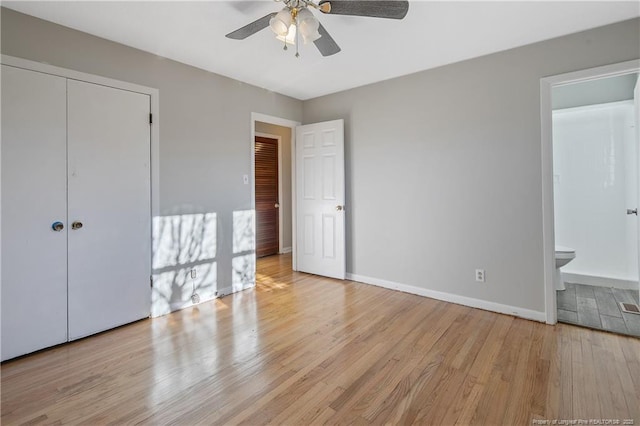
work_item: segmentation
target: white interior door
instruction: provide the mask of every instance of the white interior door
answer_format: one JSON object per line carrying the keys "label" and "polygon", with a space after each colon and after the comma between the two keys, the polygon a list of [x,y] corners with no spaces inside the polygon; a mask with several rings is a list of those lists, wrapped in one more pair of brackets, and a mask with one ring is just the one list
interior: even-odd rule
{"label": "white interior door", "polygon": [[344,280],[346,271],[345,248],[345,216],[344,125],[343,120],[330,121],[300,126],[296,128],[296,248],[297,270]]}
{"label": "white interior door", "polygon": [[[150,312],[151,238],[150,197],[150,99],[148,95],[77,81],[68,80],[68,155],[69,285],[69,339],[73,340],[149,316]],[[82,223],[82,228],[73,229],[73,222]]]}
{"label": "white interior door", "polygon": [[[1,288],[2,294],[1,319],[2,361],[67,341],[67,270],[66,141],[66,79],[49,75],[2,65],[1,81],[2,85],[2,177],[2,265]],[[65,228],[55,232],[51,225],[60,221]]]}

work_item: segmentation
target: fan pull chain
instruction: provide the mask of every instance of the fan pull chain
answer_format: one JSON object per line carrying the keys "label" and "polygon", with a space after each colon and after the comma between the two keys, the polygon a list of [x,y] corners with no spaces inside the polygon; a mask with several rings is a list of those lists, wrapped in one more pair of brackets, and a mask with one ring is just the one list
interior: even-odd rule
{"label": "fan pull chain", "polygon": [[300,34],[299,28],[297,25],[297,19],[295,19],[296,29],[296,52],[295,57],[298,58],[300,56],[298,51],[299,45],[299,32]]}

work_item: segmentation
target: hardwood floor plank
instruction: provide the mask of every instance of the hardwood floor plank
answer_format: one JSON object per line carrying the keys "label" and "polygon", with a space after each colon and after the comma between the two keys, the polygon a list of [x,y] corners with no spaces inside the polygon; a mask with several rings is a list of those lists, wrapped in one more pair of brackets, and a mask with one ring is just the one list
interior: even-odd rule
{"label": "hardwood floor plank", "polygon": [[381,423],[387,420],[397,408],[397,404],[404,399],[413,384],[421,377],[429,374],[437,363],[431,350],[442,338],[445,333],[452,325],[463,309],[457,305],[455,309],[446,309],[416,343],[413,347],[414,352],[395,379],[389,382],[389,386],[385,392],[381,392],[373,401],[363,417],[374,423]]}
{"label": "hardwood floor plank", "polygon": [[[553,379],[559,383],[560,390],[557,411],[547,411],[548,418],[572,419],[576,415],[573,406],[573,392],[574,378],[573,355],[571,326],[557,325],[560,336],[556,338],[559,342],[556,348],[554,359],[558,359],[558,370],[551,371]],[[549,406],[554,406],[552,401]]]}
{"label": "hardwood floor plank", "polygon": [[640,396],[637,391],[639,389],[638,385],[640,381],[640,375],[639,364],[636,362],[626,362],[624,350],[624,341],[609,337],[605,343],[610,347],[615,359],[611,364],[615,369],[617,378],[623,390],[623,394],[629,410],[629,418],[636,419],[640,418]]}
{"label": "hardwood floor plank", "polygon": [[594,333],[592,336],[592,348],[595,364],[602,366],[599,368],[594,368],[596,377],[596,382],[597,386],[606,386],[608,392],[597,393],[600,404],[602,418],[615,418],[615,414],[621,412],[629,412],[629,408],[625,399],[622,382],[617,377],[615,366],[611,363],[605,362],[609,359],[615,359],[613,352],[616,348],[608,342],[609,340],[605,333]]}
{"label": "hardwood floor plank", "polygon": [[501,349],[501,343],[506,336],[514,319],[513,317],[505,316],[494,317],[490,327],[487,323],[486,329],[491,330],[475,358],[467,376],[468,386],[471,388],[468,394],[463,393],[461,398],[457,398],[456,402],[451,404],[443,422],[445,424],[471,424],[485,391],[486,386],[493,372],[494,365],[494,361]]}
{"label": "hardwood floor plank", "polygon": [[574,413],[578,413],[586,418],[602,418],[600,400],[601,393],[592,391],[601,387],[596,377],[596,372],[593,351],[594,347],[592,342],[593,338],[598,332],[592,333],[585,333],[581,329],[577,334],[576,338],[577,340],[575,349],[580,351],[581,355],[580,361],[578,365],[574,365],[574,374],[581,376],[582,386],[575,386],[573,394],[574,400],[578,400],[578,406],[583,407],[578,411],[574,410]]}
{"label": "hardwood floor plank", "polygon": [[[431,399],[430,404],[422,408],[418,415],[418,422],[424,424],[453,424],[462,410],[466,396],[470,395],[473,386],[476,382],[476,378],[469,374],[476,363],[477,357],[488,338],[490,327],[478,327],[481,323],[491,321],[484,311],[475,311],[470,313],[470,319],[476,326],[469,336],[465,338],[462,346],[451,360],[447,360],[450,377],[446,381],[441,380]],[[449,402],[459,400],[459,404]]]}
{"label": "hardwood floor plank", "polygon": [[[552,326],[362,284],[292,272],[290,255],[269,257],[258,260],[257,287],[152,320],[143,321],[1,364],[1,424],[162,424],[193,425],[230,424],[437,424],[532,424],[532,420],[607,418],[640,420],[640,340],[563,324]],[[574,287],[574,298],[589,299],[589,289]],[[589,308],[591,302],[583,300],[581,306]]]}

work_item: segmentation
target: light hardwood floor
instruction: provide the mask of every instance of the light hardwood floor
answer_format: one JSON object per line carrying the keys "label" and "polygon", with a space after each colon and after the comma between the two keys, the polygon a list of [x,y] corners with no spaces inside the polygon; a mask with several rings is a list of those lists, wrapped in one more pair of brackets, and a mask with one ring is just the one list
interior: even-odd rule
{"label": "light hardwood floor", "polygon": [[640,425],[640,340],[563,324],[552,326],[347,281],[343,282],[290,271],[290,256],[275,256],[258,261],[258,287],[153,320],[146,320],[1,365],[2,424],[135,424],[344,424],[348,423],[452,425],[456,424],[531,425],[534,419],[617,419],[632,419]]}

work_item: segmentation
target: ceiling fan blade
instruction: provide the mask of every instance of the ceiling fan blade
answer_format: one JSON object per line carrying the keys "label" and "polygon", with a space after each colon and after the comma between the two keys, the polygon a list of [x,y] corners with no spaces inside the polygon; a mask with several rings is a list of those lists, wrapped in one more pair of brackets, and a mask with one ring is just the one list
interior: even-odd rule
{"label": "ceiling fan blade", "polygon": [[272,17],[276,15],[276,13],[271,13],[250,23],[245,26],[238,29],[226,35],[226,37],[231,39],[242,40],[252,35],[269,26],[269,22]]}
{"label": "ceiling fan blade", "polygon": [[[409,4],[408,0],[322,0],[319,4],[319,9],[323,12],[328,14],[360,16],[384,18],[397,19],[403,19],[408,12]],[[331,7],[326,7],[328,3]]]}
{"label": "ceiling fan blade", "polygon": [[341,51],[341,49],[323,26],[324,25],[320,24],[318,30],[321,36],[321,37],[313,42],[323,56],[330,56],[335,54]]}

